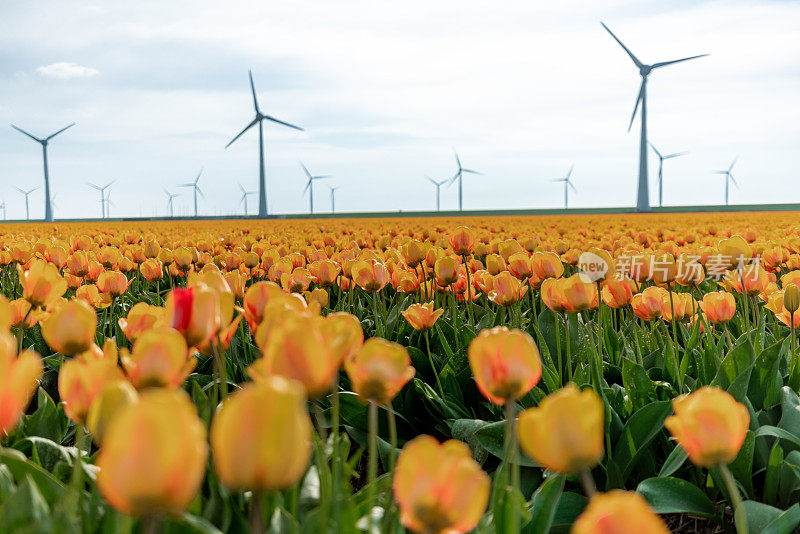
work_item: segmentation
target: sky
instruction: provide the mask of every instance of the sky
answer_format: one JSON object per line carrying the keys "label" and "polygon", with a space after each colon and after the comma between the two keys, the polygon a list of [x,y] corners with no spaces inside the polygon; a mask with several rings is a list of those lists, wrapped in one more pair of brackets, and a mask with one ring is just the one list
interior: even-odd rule
{"label": "sky", "polygon": [[[725,178],[710,172],[726,168],[737,155],[730,203],[800,202],[795,160],[800,136],[800,1],[566,0],[557,2],[441,0],[308,2],[161,0],[29,0],[0,6],[0,201],[6,201],[8,219],[25,217],[24,197],[14,189],[40,187],[30,195],[31,218],[44,216],[41,147],[9,127],[11,123],[42,137],[74,121],[77,125],[50,142],[49,159],[56,218],[100,217],[100,194],[86,184],[111,182],[111,217],[166,215],[168,190],[183,194],[175,199],[175,214],[192,214],[191,190],[177,186],[193,180],[202,167],[200,215],[243,214],[240,188],[258,190],[258,133],[254,128],[227,149],[223,147],[254,117],[247,72],[252,68],[262,112],[305,128],[304,133],[265,122],[268,206],[273,214],[308,212],[309,204],[300,160],[315,174],[333,175],[314,184],[315,212],[330,212],[329,185],[336,185],[336,211],[430,210],[435,207],[435,187],[423,178],[447,179],[455,173],[454,149],[466,166],[484,174],[463,177],[464,210],[561,207],[563,184],[552,182],[574,167],[570,207],[633,206],[638,170],[639,119],[627,130],[640,82],[637,68],[599,23],[603,20],[645,64],[706,53],[710,56],[655,70],[648,82],[648,138],[664,153],[689,151],[664,163],[664,205],[722,204]],[[457,184],[442,188],[442,209],[457,209]],[[650,202],[657,204],[657,157],[650,151]],[[247,199],[250,214],[257,210],[257,196]]]}

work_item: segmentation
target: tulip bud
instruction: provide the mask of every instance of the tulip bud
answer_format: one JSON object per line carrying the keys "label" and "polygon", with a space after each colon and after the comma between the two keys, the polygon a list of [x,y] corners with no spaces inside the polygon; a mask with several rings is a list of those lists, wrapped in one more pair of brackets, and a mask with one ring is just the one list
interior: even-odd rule
{"label": "tulip bud", "polygon": [[306,396],[300,383],[278,376],[271,376],[257,383],[251,383],[226,398],[212,422],[210,436],[216,472],[223,483],[230,489],[258,491],[267,490],[283,490],[295,485],[307,470],[311,456],[312,426],[306,408]]}
{"label": "tulip bud", "polygon": [[96,463],[98,467],[97,484],[105,499],[118,511],[135,515],[156,514],[178,514],[184,511],[195,497],[204,478],[208,453],[205,425],[198,417],[194,406],[186,393],[177,389],[154,389],[143,394],[138,402],[126,405],[108,425]]}
{"label": "tulip bud", "polygon": [[444,309],[438,309],[434,310],[434,305],[432,301],[428,303],[420,304],[415,303],[409,306],[405,311],[401,312],[404,317],[415,330],[422,331],[432,328],[440,316],[444,313]]}
{"label": "tulip bud", "polygon": [[116,360],[99,359],[89,354],[85,354],[65,362],[58,375],[58,384],[59,394],[64,403],[65,414],[76,423],[83,424],[90,406],[105,385],[111,381],[124,380],[124,376],[121,369],[117,365]]}
{"label": "tulip bud", "polygon": [[576,520],[571,530],[571,534],[605,534],[615,532],[621,532],[656,534],[669,534],[669,530],[659,516],[655,513],[642,496],[637,493],[620,490],[613,490],[607,493],[594,495],[589,504]]}
{"label": "tulip bud", "polygon": [[800,289],[798,289],[797,285],[791,284],[786,287],[784,291],[783,301],[785,309],[792,313],[796,312],[800,306]]}
{"label": "tulip bud", "polygon": [[472,254],[476,239],[474,234],[467,226],[458,226],[453,232],[450,237],[450,242],[455,254],[460,256],[464,256]]}
{"label": "tulip bud", "polygon": [[123,408],[138,401],[138,393],[128,380],[120,379],[105,383],[90,405],[86,418],[86,428],[92,435],[92,439],[99,447],[102,443],[108,426]]}
{"label": "tulip bud", "polygon": [[43,364],[39,355],[32,351],[25,351],[18,355],[16,351],[16,340],[9,332],[0,332],[0,437],[4,437],[16,427],[30,400],[37,387],[43,372]]}
{"label": "tulip bud", "polygon": [[95,310],[83,300],[77,299],[70,302],[51,315],[41,326],[42,334],[47,344],[55,351],[66,356],[71,356],[88,350],[94,341],[97,319]]}
{"label": "tulip bud", "polygon": [[487,399],[496,404],[501,405],[521,397],[529,392],[541,377],[542,369],[539,351],[531,337],[526,333],[519,330],[510,330],[504,326],[481,331],[471,342],[468,348],[469,363],[478,388]]}
{"label": "tulip bud", "polygon": [[518,422],[518,439],[522,451],[541,465],[553,471],[561,473],[574,473],[594,467],[603,456],[604,410],[603,401],[591,388],[581,391],[571,383],[542,400],[538,407],[528,409],[520,414]]}
{"label": "tulip bud", "polygon": [[190,347],[195,347],[209,340],[219,330],[221,323],[219,294],[204,284],[185,288],[177,288],[171,291],[165,302],[166,313],[165,320],[167,324],[182,334]]}
{"label": "tulip bud", "polygon": [[733,295],[727,292],[710,292],[705,294],[700,304],[708,320],[712,324],[719,324],[727,322],[731,320],[735,314],[736,310],[736,304]]}
{"label": "tulip bud", "polygon": [[134,343],[132,352],[122,349],[120,359],[124,369],[132,383],[138,389],[153,387],[177,387],[181,385],[195,367],[197,360],[189,354],[186,342],[179,332],[171,328],[158,327],[148,330],[140,335]]}
{"label": "tulip bud", "polygon": [[33,307],[40,307],[45,306],[62,296],[67,289],[67,282],[60,275],[56,266],[40,260],[32,261],[28,270],[23,270],[21,266],[17,265],[19,281],[23,291],[23,298],[29,302]]}
{"label": "tulip bud", "polygon": [[412,379],[415,374],[415,370],[411,365],[410,357],[405,347],[381,338],[373,337],[366,341],[358,352],[351,358],[345,359],[345,369],[351,381],[353,390],[363,402],[373,402],[383,405],[388,405],[406,383]]}

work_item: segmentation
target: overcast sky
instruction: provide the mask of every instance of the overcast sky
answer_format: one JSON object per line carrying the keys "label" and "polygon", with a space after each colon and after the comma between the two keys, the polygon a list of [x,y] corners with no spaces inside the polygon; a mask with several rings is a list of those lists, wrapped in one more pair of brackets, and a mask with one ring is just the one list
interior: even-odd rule
{"label": "overcast sky", "polygon": [[[662,152],[690,151],[665,165],[664,204],[706,204],[723,202],[723,178],[710,173],[739,157],[734,172],[741,188],[731,190],[731,203],[800,202],[796,160],[800,131],[800,2],[754,1],[451,1],[359,2],[30,0],[4,3],[0,10],[0,200],[6,200],[9,218],[25,217],[23,197],[13,188],[43,186],[41,147],[9,127],[10,122],[43,137],[74,121],[77,125],[52,141],[49,151],[56,217],[100,216],[99,194],[85,184],[113,181],[111,216],[166,214],[164,187],[184,194],[175,200],[177,214],[191,211],[191,193],[175,185],[192,180],[203,166],[201,214],[241,213],[239,182],[255,192],[258,178],[257,130],[251,130],[225,151],[224,146],[254,117],[246,71],[252,67],[262,111],[305,128],[305,133],[265,123],[268,204],[273,213],[308,211],[300,160],[314,173],[334,175],[337,211],[433,209],[436,195],[425,174],[441,180],[455,173],[454,147],[465,165],[486,174],[464,178],[464,209],[557,207],[563,204],[562,184],[552,182],[575,164],[573,206],[633,206],[638,160],[639,122],[626,132],[641,78],[631,61],[599,24],[602,19],[643,62],[653,63],[707,52],[711,56],[655,70],[648,85],[648,134]],[[315,183],[315,210],[330,211],[327,182]],[[442,209],[457,207],[457,187],[442,188]],[[31,217],[43,215],[43,187],[31,195]],[[651,153],[651,201],[656,205],[656,157]],[[255,195],[248,202],[251,213],[258,209]]]}

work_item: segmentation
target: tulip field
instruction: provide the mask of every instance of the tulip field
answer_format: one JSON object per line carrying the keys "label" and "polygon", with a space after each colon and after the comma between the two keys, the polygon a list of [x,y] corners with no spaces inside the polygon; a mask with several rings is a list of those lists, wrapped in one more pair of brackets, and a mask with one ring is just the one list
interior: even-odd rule
{"label": "tulip field", "polygon": [[800,525],[800,367],[795,330],[800,324],[800,213],[774,212],[575,216],[269,220],[20,224],[0,225],[0,533],[361,533],[663,533],[793,533]]}

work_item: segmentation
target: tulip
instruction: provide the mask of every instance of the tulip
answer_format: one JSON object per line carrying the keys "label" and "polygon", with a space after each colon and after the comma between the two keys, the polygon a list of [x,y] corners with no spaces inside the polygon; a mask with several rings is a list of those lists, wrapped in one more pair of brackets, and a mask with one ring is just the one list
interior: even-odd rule
{"label": "tulip", "polygon": [[164,308],[148,304],[145,302],[139,302],[131,307],[126,318],[119,318],[118,323],[121,329],[129,341],[133,342],[144,332],[152,328],[164,319],[165,312]]}
{"label": "tulip", "polygon": [[488,476],[475,461],[469,448],[460,441],[450,440],[440,444],[431,436],[421,435],[408,442],[401,452],[396,465],[393,481],[393,493],[400,510],[400,521],[407,528],[415,532],[438,534],[451,534],[464,533],[474,529],[482,517],[487,505],[491,482]]}
{"label": "tulip", "polygon": [[120,358],[124,369],[133,385],[138,389],[150,387],[178,387],[183,383],[194,368],[197,361],[189,353],[186,342],[179,332],[171,328],[157,327],[146,331],[135,340],[131,353],[123,348]]}
{"label": "tulip", "polygon": [[32,351],[25,351],[17,355],[15,338],[9,332],[0,332],[0,436],[5,436],[16,427],[30,400],[37,387],[43,372],[43,364],[39,355]]}
{"label": "tulip", "polygon": [[324,289],[320,288],[316,288],[312,291],[306,291],[303,295],[307,303],[310,305],[313,303],[318,311],[327,307],[329,302],[329,297],[328,292]]}
{"label": "tulip", "polygon": [[89,263],[87,255],[83,250],[77,250],[68,257],[66,265],[70,273],[77,277],[83,278],[89,271]]}
{"label": "tulip", "polygon": [[219,308],[220,327],[225,327],[231,322],[234,312],[234,308],[235,296],[225,277],[217,270],[207,269],[198,274],[191,273],[189,277],[188,286],[204,286],[211,290],[216,294],[216,298]]}
{"label": "tulip", "polygon": [[472,254],[476,240],[474,233],[467,226],[458,226],[453,232],[450,237],[450,243],[455,254],[460,256],[464,256]]}
{"label": "tulip", "polygon": [[673,255],[668,253],[653,256],[652,263],[652,279],[655,284],[662,285],[668,285],[674,282],[677,275],[677,266]]}
{"label": "tulip", "polygon": [[112,303],[112,297],[108,294],[100,292],[96,285],[92,284],[83,285],[78,288],[76,292],[76,298],[84,301],[96,309],[104,309],[109,307]]}
{"label": "tulip", "polygon": [[38,321],[39,314],[34,311],[31,304],[23,298],[19,298],[9,302],[9,307],[11,326],[18,328],[30,328],[35,325]]}
{"label": "tulip", "polygon": [[121,257],[121,253],[116,247],[106,246],[101,249],[98,259],[104,268],[109,269],[116,269],[119,261]]}
{"label": "tulip", "polygon": [[488,298],[494,303],[504,307],[512,305],[519,301],[525,294],[528,290],[528,286],[523,286],[519,280],[513,276],[507,271],[503,271],[494,278],[493,285],[493,290],[488,294]]}
{"label": "tulip", "polygon": [[643,497],[635,492],[619,490],[613,490],[607,493],[595,495],[573,525],[570,534],[601,534],[624,533],[669,534],[669,530],[661,519],[650,507]]}
{"label": "tulip", "polygon": [[730,267],[737,268],[743,266],[745,262],[752,258],[752,249],[745,239],[738,235],[734,235],[728,239],[719,240],[718,247],[719,253],[725,264]]}
{"label": "tulip", "polygon": [[22,286],[23,294],[22,298],[29,302],[33,307],[41,307],[46,305],[62,296],[67,289],[67,282],[60,275],[56,266],[45,262],[41,260],[32,261],[28,270],[23,270],[21,266],[17,265],[20,285]]}
{"label": "tulip", "polygon": [[444,256],[436,260],[434,267],[434,273],[437,284],[441,287],[447,287],[454,283],[458,280],[458,275],[456,267],[456,262],[451,256]]}
{"label": "tulip", "polygon": [[381,338],[373,337],[366,341],[358,352],[344,362],[345,369],[351,381],[353,391],[365,402],[370,402],[382,405],[388,405],[406,383],[414,377],[416,371],[411,365],[410,357],[407,350],[402,346]]}
{"label": "tulip", "polygon": [[420,263],[424,261],[431,246],[430,243],[420,241],[416,239],[411,239],[405,243],[400,247],[400,251],[403,256],[405,262],[408,267],[415,269]]}
{"label": "tulip", "polygon": [[468,360],[478,388],[487,399],[498,405],[517,399],[528,393],[540,380],[542,372],[541,358],[535,343],[528,334],[519,330],[510,330],[504,326],[481,331],[470,343],[468,350]]}
{"label": "tulip", "polygon": [[604,419],[604,405],[599,396],[592,389],[580,390],[571,383],[542,400],[538,407],[527,409],[520,414],[518,422],[518,439],[523,452],[545,468],[561,473],[576,473],[593,467],[601,460],[603,453]]}
{"label": "tulip", "polygon": [[354,263],[351,269],[352,279],[361,288],[370,293],[379,291],[389,282],[389,274],[384,263],[374,260],[361,260]]}
{"label": "tulip", "polygon": [[640,293],[634,295],[631,301],[632,308],[636,316],[645,321],[651,321],[662,316],[662,304],[667,292],[662,287],[652,286],[645,289]]}
{"label": "tulip", "polygon": [[165,319],[166,324],[181,333],[190,347],[195,347],[207,341],[218,332],[221,324],[220,309],[220,298],[218,293],[205,285],[177,288],[170,292],[165,303],[166,312]]}
{"label": "tulip", "polygon": [[417,331],[424,331],[432,328],[440,316],[444,313],[444,309],[434,309],[434,302],[430,302],[422,304],[411,304],[405,311],[401,312],[410,325]]}
{"label": "tulip", "polygon": [[116,362],[104,358],[98,359],[87,353],[65,362],[58,373],[58,386],[59,394],[63,402],[66,415],[78,424],[84,424],[89,409],[94,400],[106,384],[112,381],[124,380],[124,375]]}
{"label": "tulip", "polygon": [[597,290],[594,284],[585,282],[580,274],[575,274],[563,280],[561,287],[564,297],[564,305],[567,311],[571,313],[578,313],[592,308],[597,305]]}
{"label": "tulip", "polygon": [[248,288],[244,295],[243,304],[243,309],[244,315],[252,332],[256,329],[263,319],[263,313],[268,302],[277,295],[284,294],[279,286],[271,282],[263,281],[259,281]]}
{"label": "tulip", "polygon": [[668,417],[664,424],[695,465],[709,467],[732,462],[736,457],[746,437],[750,419],[749,412],[743,404],[739,403],[727,392],[718,388],[705,386],[689,394],[676,397],[672,402],[675,415]]}
{"label": "tulip", "polygon": [[531,257],[531,264],[534,275],[540,280],[544,280],[548,278],[560,278],[564,271],[564,266],[558,255],[553,252],[535,252]]}
{"label": "tulip", "polygon": [[[749,295],[755,295],[764,292],[769,282],[766,271],[757,264],[754,264],[743,267],[737,271],[727,271],[723,279],[722,285],[731,290]],[[744,283],[744,292],[742,288]]]}
{"label": "tulip", "polygon": [[249,384],[226,398],[212,422],[210,436],[215,470],[220,479],[228,488],[236,490],[265,491],[284,490],[297,484],[307,470],[311,456],[312,430],[311,421],[307,412],[305,391],[298,382],[279,376],[271,376],[261,381]]}
{"label": "tulip", "polygon": [[163,265],[157,258],[149,258],[140,265],[140,271],[143,277],[149,282],[159,281],[159,280],[163,279]]}
{"label": "tulip", "polygon": [[129,282],[124,274],[118,271],[105,271],[99,275],[97,282],[98,289],[105,294],[109,295],[113,298],[117,298],[126,292],[129,286]]}
{"label": "tulip", "polygon": [[98,467],[97,484],[102,494],[112,507],[121,512],[135,515],[178,514],[185,510],[197,494],[205,475],[208,452],[205,426],[198,417],[194,406],[186,393],[180,390],[157,389],[144,393],[138,402],[123,407],[109,424],[96,463]]}
{"label": "tulip", "polygon": [[173,256],[174,264],[183,271],[186,271],[191,266],[193,259],[191,251],[185,247],[179,247],[173,250]]}
{"label": "tulip", "polygon": [[706,317],[711,324],[718,324],[725,323],[731,320],[735,314],[736,310],[736,305],[735,300],[732,294],[725,292],[711,292],[705,294],[700,304],[700,306],[704,312]]}
{"label": "tulip", "polygon": [[311,264],[309,268],[314,282],[323,287],[332,287],[341,272],[341,267],[335,262],[331,260],[320,260]]}
{"label": "tulip", "polygon": [[678,293],[670,291],[662,296],[662,312],[661,316],[665,322],[681,321],[692,316],[696,309],[696,302],[693,296],[689,293]]}
{"label": "tulip", "polygon": [[541,283],[540,293],[543,303],[551,310],[556,313],[565,313],[567,310],[566,298],[563,291],[563,280],[556,278],[547,278]]}
{"label": "tulip", "polygon": [[66,356],[71,356],[86,351],[93,344],[97,325],[96,311],[83,300],[77,299],[68,303],[50,316],[41,326],[42,335],[46,343],[55,351]]}
{"label": "tulip", "polygon": [[11,326],[12,316],[11,312],[10,303],[4,295],[0,294],[0,333],[8,332]]}
{"label": "tulip", "polygon": [[622,308],[630,304],[633,297],[633,291],[635,288],[634,282],[628,278],[621,279],[617,278],[611,278],[604,283],[602,287],[601,294],[604,302],[611,308]]}
{"label": "tulip", "polygon": [[487,271],[494,276],[495,276],[502,272],[507,270],[508,266],[501,256],[496,254],[491,254],[486,256],[486,263]]}
{"label": "tulip", "polygon": [[531,261],[526,253],[517,253],[509,256],[507,263],[509,271],[514,277],[520,280],[525,281],[533,275],[533,271]]}
{"label": "tulip", "polygon": [[783,306],[788,312],[793,313],[797,311],[800,306],[800,290],[797,285],[791,284],[793,285],[788,285],[784,291],[783,298]]}
{"label": "tulip", "polygon": [[85,425],[96,445],[101,446],[109,425],[123,408],[138,401],[139,397],[135,388],[125,379],[107,381],[91,403],[85,419]]}
{"label": "tulip", "polygon": [[284,291],[295,293],[302,293],[308,289],[312,280],[310,272],[305,267],[299,267],[294,269],[291,273],[282,273],[280,280]]}

